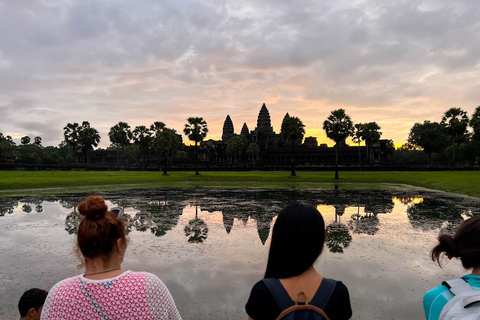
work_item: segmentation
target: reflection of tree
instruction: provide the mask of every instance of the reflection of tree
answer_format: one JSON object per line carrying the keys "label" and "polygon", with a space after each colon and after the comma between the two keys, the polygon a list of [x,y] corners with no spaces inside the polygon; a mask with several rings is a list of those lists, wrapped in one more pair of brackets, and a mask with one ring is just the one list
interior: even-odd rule
{"label": "reflection of tree", "polygon": [[349,223],[350,228],[354,233],[361,234],[375,235],[379,229],[378,225],[379,221],[378,217],[372,214],[368,213],[363,216],[358,213],[353,215],[352,215],[351,219]]}
{"label": "reflection of tree", "polygon": [[199,206],[195,205],[195,219],[189,221],[187,225],[185,226],[184,230],[185,234],[188,238],[188,242],[193,243],[202,243],[206,240],[208,232],[208,228],[206,223],[202,220],[198,218],[198,207]]}
{"label": "reflection of tree", "polygon": [[39,213],[42,212],[43,212],[43,208],[42,205],[38,204],[37,206],[36,204],[35,211]]}
{"label": "reflection of tree", "polygon": [[343,253],[343,250],[348,247],[351,241],[352,241],[352,237],[349,233],[348,227],[343,224],[338,223],[334,223],[326,227],[326,236],[325,241],[328,248],[330,252],[335,253]]}
{"label": "reflection of tree", "polygon": [[[411,206],[407,208],[407,215],[412,226],[416,228],[420,228],[424,231],[439,229],[444,227],[446,231],[457,226],[463,221],[462,214],[471,214],[464,207],[454,202],[439,198],[424,198],[424,201]],[[447,222],[447,226],[443,225]]]}
{"label": "reflection of tree", "polygon": [[155,200],[139,204],[134,204],[135,208],[140,210],[140,212],[136,213],[131,221],[126,220],[134,225],[136,230],[143,232],[149,229],[155,236],[159,237],[165,235],[170,230],[177,225],[179,217],[182,213],[183,205],[175,200]]}
{"label": "reflection of tree", "polygon": [[81,216],[80,214],[75,211],[71,211],[67,216],[65,222],[65,232],[66,230],[69,234],[73,234],[76,233],[82,217]]}
{"label": "reflection of tree", "polygon": [[31,206],[29,204],[25,203],[22,207],[22,211],[26,213],[30,213],[32,210]]}
{"label": "reflection of tree", "polygon": [[364,210],[365,213],[368,213],[377,216],[378,214],[382,214],[391,213],[394,207],[394,203],[390,194],[380,194],[382,195],[372,197],[367,199]]}
{"label": "reflection of tree", "polygon": [[0,217],[5,216],[5,214],[9,214],[13,213],[14,209],[18,204],[18,201],[15,200],[10,198],[3,198],[5,199],[0,199]]}

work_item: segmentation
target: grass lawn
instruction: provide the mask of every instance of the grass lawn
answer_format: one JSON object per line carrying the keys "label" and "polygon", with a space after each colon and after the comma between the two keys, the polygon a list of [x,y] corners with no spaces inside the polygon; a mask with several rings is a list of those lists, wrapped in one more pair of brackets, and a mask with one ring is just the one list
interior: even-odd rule
{"label": "grass lawn", "polygon": [[197,176],[192,172],[179,172],[173,171],[167,176],[163,176],[161,172],[127,171],[87,171],[83,172],[75,171],[0,171],[0,197],[7,197],[32,194],[47,194],[77,192],[88,192],[145,188],[187,188],[192,187],[221,188],[333,188],[337,184],[343,189],[377,189],[405,187],[400,185],[416,186],[467,195],[476,197],[480,197],[480,171],[450,171],[428,172],[339,172],[340,180],[334,180],[334,172],[314,171],[297,171],[297,177],[290,176],[290,171],[202,172]]}

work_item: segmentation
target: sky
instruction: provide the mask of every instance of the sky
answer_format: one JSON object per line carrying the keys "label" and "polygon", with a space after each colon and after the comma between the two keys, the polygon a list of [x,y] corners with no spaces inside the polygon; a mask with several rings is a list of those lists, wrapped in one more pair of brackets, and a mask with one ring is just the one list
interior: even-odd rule
{"label": "sky", "polygon": [[108,130],[121,120],[133,127],[160,121],[182,133],[187,117],[204,117],[210,130],[207,139],[220,139],[225,118],[230,115],[237,134],[245,121],[250,130],[254,129],[262,103],[266,103],[275,132],[280,132],[281,121],[286,113],[300,118],[306,126],[306,136],[315,136],[320,143],[334,144],[325,135],[322,126],[331,111],[343,107],[354,123],[375,121],[381,126],[382,138],[393,140],[397,146],[407,141],[409,131],[415,122],[440,121],[444,112],[451,107],[460,107],[471,115],[480,102],[480,0],[398,0],[386,1],[338,0],[334,1],[306,0],[249,0],[233,1],[199,0],[0,0],[0,133],[12,136],[17,143],[22,136],[41,136],[45,145],[58,145],[63,139],[63,127],[68,123],[87,121],[100,132],[102,148],[109,145]]}

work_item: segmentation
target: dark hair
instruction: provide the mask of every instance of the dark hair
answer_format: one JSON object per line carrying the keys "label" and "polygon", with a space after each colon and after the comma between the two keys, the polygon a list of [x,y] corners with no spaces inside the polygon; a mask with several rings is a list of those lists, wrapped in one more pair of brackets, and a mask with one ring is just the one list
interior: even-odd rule
{"label": "dark hair", "polygon": [[118,219],[116,215],[109,211],[103,197],[99,196],[89,196],[78,205],[78,210],[80,214],[84,216],[81,221],[77,231],[77,246],[84,258],[90,258],[102,257],[104,261],[107,261],[116,245],[118,239],[122,239],[123,241],[127,241],[127,229],[125,221],[123,218]]}
{"label": "dark hair", "polygon": [[279,214],[273,228],[272,237],[265,276],[265,278],[287,278],[301,274],[314,264],[315,261],[322,252],[325,240],[325,226],[323,218],[319,211],[312,206],[300,203],[294,203],[283,209]]}
{"label": "dark hair", "polygon": [[438,237],[439,244],[432,249],[431,254],[432,260],[437,262],[441,268],[440,260],[443,252],[452,257],[459,257],[464,268],[468,269],[480,267],[480,216],[476,216],[466,220],[459,225],[453,237],[449,235],[443,234]]}
{"label": "dark hair", "polygon": [[19,301],[18,305],[18,309],[21,317],[25,317],[30,309],[33,308],[38,311],[40,307],[44,305],[48,292],[44,290],[36,288],[32,288],[24,292]]}

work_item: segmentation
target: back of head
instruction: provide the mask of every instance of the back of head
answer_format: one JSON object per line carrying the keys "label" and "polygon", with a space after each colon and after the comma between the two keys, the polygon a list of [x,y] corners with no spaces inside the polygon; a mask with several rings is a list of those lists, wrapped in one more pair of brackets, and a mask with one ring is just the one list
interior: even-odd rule
{"label": "back of head", "polygon": [[287,278],[301,274],[314,264],[315,261],[322,252],[325,240],[325,226],[323,218],[317,209],[309,205],[299,203],[295,203],[288,206],[280,212],[273,228],[272,237],[266,271],[265,278]]}
{"label": "back of head", "polygon": [[465,269],[478,268],[480,267],[480,216],[476,216],[466,220],[459,225],[453,237],[449,235],[440,235],[438,239],[440,243],[432,249],[431,256],[432,260],[437,262],[441,267],[440,261],[442,252],[451,257],[459,257]]}
{"label": "back of head", "polygon": [[21,317],[26,317],[29,310],[33,308],[38,311],[39,308],[43,306],[47,296],[48,292],[44,290],[36,288],[33,288],[26,291],[21,297],[18,304],[18,308]]}
{"label": "back of head", "polygon": [[118,240],[127,241],[127,229],[123,218],[117,219],[116,215],[109,211],[107,206],[103,198],[99,196],[89,196],[79,204],[78,209],[79,213],[83,216],[77,231],[77,246],[84,258],[89,259],[100,257],[106,261],[112,253]]}

